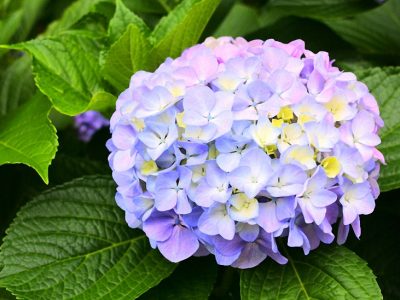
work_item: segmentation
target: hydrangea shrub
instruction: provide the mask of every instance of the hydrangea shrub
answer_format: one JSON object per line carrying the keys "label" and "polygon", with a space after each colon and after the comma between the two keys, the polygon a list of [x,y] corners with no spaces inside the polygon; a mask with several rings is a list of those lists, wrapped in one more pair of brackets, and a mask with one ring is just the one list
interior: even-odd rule
{"label": "hydrangea shrub", "polygon": [[0,0],[0,299],[199,299],[328,299],[400,299],[399,262],[399,203],[396,192],[400,185],[400,122],[399,116],[400,82],[400,0],[381,1],[373,0],[272,0],[268,1],[250,0],[85,0],[63,1]]}
{"label": "hydrangea shrub", "polygon": [[[129,88],[120,95],[110,122],[112,136],[107,145],[110,151],[109,161],[117,186],[116,202],[125,212],[126,221],[131,228],[142,228],[154,247],[172,262],[181,261],[191,256],[214,254],[218,264],[244,268],[254,267],[268,257],[283,265],[288,261],[280,252],[276,241],[281,239],[290,247],[302,247],[305,255],[322,243],[331,244],[336,239],[339,244],[344,243],[351,227],[358,238],[361,233],[359,216],[372,213],[379,190],[377,180],[383,156],[376,148],[380,143],[378,132],[383,125],[376,100],[353,73],[340,71],[333,63],[326,52],[314,53],[305,49],[304,41],[298,40],[285,44],[271,39],[266,41],[223,37],[206,39],[203,43],[187,49],[177,59],[167,59],[154,73],[141,71],[132,76]],[[332,229],[335,223],[339,223],[337,233]]]}

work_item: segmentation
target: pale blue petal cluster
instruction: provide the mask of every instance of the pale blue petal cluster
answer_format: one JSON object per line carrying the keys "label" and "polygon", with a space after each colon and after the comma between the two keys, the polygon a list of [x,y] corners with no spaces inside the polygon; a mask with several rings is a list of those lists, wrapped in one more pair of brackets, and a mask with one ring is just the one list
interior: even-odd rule
{"label": "pale blue petal cluster", "polygon": [[268,257],[282,264],[288,262],[277,247],[277,239],[291,247],[302,247],[306,255],[321,243],[333,243],[335,236],[332,225],[338,222],[337,243],[344,243],[351,226],[357,237],[361,236],[360,215],[371,214],[380,191],[377,182],[380,164],[385,162],[383,156],[375,147],[380,143],[378,132],[383,124],[376,101],[363,83],[358,82],[354,74],[342,71],[334,67],[326,52],[313,53],[305,49],[303,41],[298,40],[285,44],[272,40],[248,40],[225,37],[219,39],[209,38],[203,43],[188,49],[177,59],[168,59],[153,73],[141,71],[132,76],[129,88],[120,95],[110,122],[112,137],[107,144],[110,151],[109,161],[117,187],[116,201],[125,212],[126,220],[130,227],[142,229],[155,247],[170,261],[177,262],[194,255],[214,254],[218,264],[244,268],[254,267]]}

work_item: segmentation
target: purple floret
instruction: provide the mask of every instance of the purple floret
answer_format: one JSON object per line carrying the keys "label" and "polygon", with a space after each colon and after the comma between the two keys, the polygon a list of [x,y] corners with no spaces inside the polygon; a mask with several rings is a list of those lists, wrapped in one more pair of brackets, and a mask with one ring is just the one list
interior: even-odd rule
{"label": "purple floret", "polygon": [[105,118],[102,114],[96,111],[88,111],[76,116],[74,119],[74,126],[78,131],[79,139],[85,142],[89,142],[94,134],[99,130],[104,127],[108,127],[110,123],[109,120]]}

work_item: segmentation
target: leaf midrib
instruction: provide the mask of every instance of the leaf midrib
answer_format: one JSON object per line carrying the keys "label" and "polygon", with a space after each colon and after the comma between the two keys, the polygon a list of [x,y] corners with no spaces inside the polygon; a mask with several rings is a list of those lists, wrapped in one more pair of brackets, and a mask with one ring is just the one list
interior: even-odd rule
{"label": "leaf midrib", "polygon": [[80,258],[86,259],[91,256],[99,254],[107,251],[127,244],[132,243],[141,239],[145,238],[144,234],[143,236],[136,237],[131,239],[116,243],[114,243],[109,246],[87,253],[74,256],[65,259],[57,260],[53,262],[46,264],[33,267],[23,271],[12,274],[7,275],[3,277],[0,271],[0,287],[5,287],[2,283],[1,279],[6,278],[8,278],[14,276],[19,276],[24,273],[33,271],[34,270],[55,265],[62,263],[64,263],[78,259],[82,259]]}
{"label": "leaf midrib", "polygon": [[294,261],[287,250],[285,246],[284,249],[284,251],[292,268],[302,290],[308,300],[312,300],[310,296],[309,296],[307,291],[301,279],[296,267],[294,263]]}

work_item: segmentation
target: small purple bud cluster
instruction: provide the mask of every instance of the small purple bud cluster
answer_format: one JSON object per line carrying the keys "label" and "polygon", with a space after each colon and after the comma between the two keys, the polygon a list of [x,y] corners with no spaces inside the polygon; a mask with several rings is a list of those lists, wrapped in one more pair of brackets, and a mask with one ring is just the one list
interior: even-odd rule
{"label": "small purple bud cluster", "polygon": [[380,164],[385,160],[376,147],[381,142],[377,132],[383,125],[375,98],[370,94],[366,85],[358,81],[353,73],[343,72],[333,66],[327,52],[314,53],[305,49],[304,41],[298,40],[285,44],[272,40],[263,41],[259,40],[247,41],[242,38],[223,37],[218,39],[209,38],[203,43],[187,49],[178,59],[168,59],[153,73],[141,71],[132,76],[129,88],[120,95],[110,122],[112,137],[107,144],[110,151],[109,161],[117,187],[116,201],[124,211],[129,227],[143,229],[153,247],[158,249],[170,261],[177,262],[194,255],[214,254],[218,264],[244,268],[256,266],[268,256],[282,264],[288,261],[279,251],[276,240],[279,236],[291,247],[302,247],[305,254],[319,246],[320,242],[329,244],[335,240],[332,224],[338,223],[337,242],[344,244],[351,226],[358,238],[360,234],[360,215],[371,214],[380,190],[377,184]]}
{"label": "small purple bud cluster", "polygon": [[74,119],[74,126],[77,130],[79,139],[85,142],[89,142],[94,134],[99,130],[104,127],[109,126],[109,120],[105,118],[102,114],[96,111],[88,111],[76,116]]}

